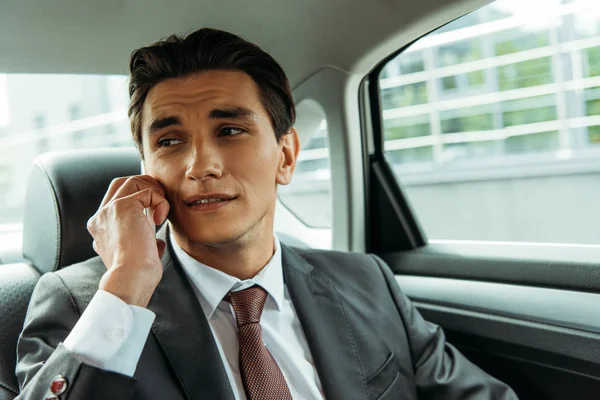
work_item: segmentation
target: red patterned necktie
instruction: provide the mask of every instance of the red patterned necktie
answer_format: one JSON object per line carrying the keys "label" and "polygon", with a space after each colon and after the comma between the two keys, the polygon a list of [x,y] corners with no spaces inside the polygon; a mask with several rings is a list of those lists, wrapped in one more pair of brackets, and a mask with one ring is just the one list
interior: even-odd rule
{"label": "red patterned necktie", "polygon": [[264,344],[262,338],[262,329],[260,325],[260,319],[268,293],[262,288],[256,285],[244,290],[231,292],[226,295],[225,300],[230,302],[235,312],[238,328],[239,350],[239,364],[246,396],[250,400],[291,400],[292,397],[284,377],[276,362]]}

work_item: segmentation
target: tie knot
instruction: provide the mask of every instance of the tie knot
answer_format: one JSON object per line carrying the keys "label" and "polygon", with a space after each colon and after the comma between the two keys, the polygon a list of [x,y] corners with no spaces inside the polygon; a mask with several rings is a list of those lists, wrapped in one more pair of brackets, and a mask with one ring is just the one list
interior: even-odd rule
{"label": "tie knot", "polygon": [[225,297],[226,301],[230,302],[235,312],[238,327],[251,323],[259,323],[265,302],[268,294],[262,287],[256,285],[246,289],[234,292],[229,292]]}

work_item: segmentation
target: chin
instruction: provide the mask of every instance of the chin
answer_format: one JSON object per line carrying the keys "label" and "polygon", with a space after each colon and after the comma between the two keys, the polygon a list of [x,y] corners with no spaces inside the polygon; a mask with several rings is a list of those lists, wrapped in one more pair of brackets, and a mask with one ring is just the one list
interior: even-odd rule
{"label": "chin", "polygon": [[246,232],[239,223],[229,223],[225,221],[216,221],[204,222],[194,221],[190,219],[182,223],[177,225],[176,230],[191,242],[202,245],[215,245],[231,243],[236,241],[243,237]]}

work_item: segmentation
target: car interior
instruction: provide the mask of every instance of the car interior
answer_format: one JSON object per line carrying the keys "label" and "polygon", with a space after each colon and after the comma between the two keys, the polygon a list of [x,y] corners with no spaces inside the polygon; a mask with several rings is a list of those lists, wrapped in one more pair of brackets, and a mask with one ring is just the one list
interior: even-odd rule
{"label": "car interior", "polygon": [[[383,0],[277,1],[269,0],[204,2],[124,1],[85,2],[20,0],[0,3],[0,160],[0,205],[9,212],[0,215],[0,400],[11,400],[20,393],[15,375],[16,347],[31,293],[41,275],[96,256],[85,223],[95,213],[112,178],[140,174],[140,158],[130,138],[112,142],[101,139],[117,131],[98,128],[119,122],[129,134],[125,108],[83,115],[48,125],[34,116],[32,125],[17,130],[20,110],[15,104],[40,103],[52,113],[57,92],[40,100],[35,91],[17,91],[19,81],[49,76],[126,76],[130,52],[174,33],[184,34],[203,26],[228,30],[262,46],[281,63],[290,80],[298,115],[296,125],[303,147],[294,183],[280,190],[275,226],[279,238],[288,245],[378,254],[391,268],[400,286],[426,319],[441,326],[452,344],[484,370],[511,386],[521,399],[597,399],[600,386],[600,170],[600,13],[595,0],[496,0]],[[65,137],[81,138],[91,131],[95,140],[60,142]],[[26,149],[29,143],[38,143],[35,150]],[[23,100],[10,102],[16,92]],[[127,96],[126,85],[117,86]]]}

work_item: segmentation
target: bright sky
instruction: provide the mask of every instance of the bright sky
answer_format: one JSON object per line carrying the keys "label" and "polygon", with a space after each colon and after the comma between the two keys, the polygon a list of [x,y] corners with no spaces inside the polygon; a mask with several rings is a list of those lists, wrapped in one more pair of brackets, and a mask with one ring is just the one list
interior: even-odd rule
{"label": "bright sky", "polygon": [[7,90],[7,82],[6,75],[0,73],[0,126],[4,126],[8,124],[10,116],[9,111],[8,99]]}

